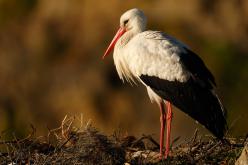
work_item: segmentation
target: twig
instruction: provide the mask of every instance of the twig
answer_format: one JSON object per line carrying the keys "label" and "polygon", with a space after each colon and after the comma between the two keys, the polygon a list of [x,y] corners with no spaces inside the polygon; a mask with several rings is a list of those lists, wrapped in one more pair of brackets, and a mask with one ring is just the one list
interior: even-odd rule
{"label": "twig", "polygon": [[80,131],[82,129],[83,125],[83,114],[81,112],[80,117]]}
{"label": "twig", "polygon": [[137,148],[130,147],[126,147],[127,150],[132,151],[139,151],[139,149]]}
{"label": "twig", "polygon": [[150,134],[147,138],[155,145],[156,145],[157,148],[161,147],[160,146],[152,137]]}
{"label": "twig", "polygon": [[171,148],[174,144],[175,143],[182,137],[179,136],[175,138],[174,138],[172,142],[171,143]]}
{"label": "twig", "polygon": [[143,135],[142,137],[134,141],[131,146],[132,147],[136,145],[144,139],[147,137]]}
{"label": "twig", "polygon": [[191,140],[191,144],[194,144],[198,134],[198,129],[196,129]]}
{"label": "twig", "polygon": [[231,124],[230,124],[228,129],[227,130],[225,134],[226,137],[230,131],[234,126],[237,122],[237,121],[241,119],[241,115],[238,116],[234,119],[236,120],[233,120]]}
{"label": "twig", "polygon": [[191,152],[197,138],[198,133],[198,129],[196,129],[194,133],[192,138],[191,139],[189,148],[189,152]]}
{"label": "twig", "polygon": [[248,140],[248,133],[247,133],[242,144],[243,144],[244,147],[245,144]]}
{"label": "twig", "polygon": [[64,130],[64,126],[66,122],[67,116],[67,114],[62,121],[61,126],[61,133],[64,138],[66,138],[65,135]]}
{"label": "twig", "polygon": [[74,136],[72,135],[68,138],[67,139],[60,147],[58,147],[59,150],[63,149],[61,148],[66,145]]}
{"label": "twig", "polygon": [[159,148],[160,145],[153,139],[151,135],[144,135],[143,133],[142,137],[137,140],[135,140],[131,146],[132,147],[139,143],[141,141],[145,139],[147,139],[153,143],[155,145],[157,146],[155,147]]}
{"label": "twig", "polygon": [[195,157],[195,161],[197,161],[201,159],[205,156],[211,153],[213,150],[215,148],[222,143],[221,142],[220,140],[219,142],[215,144],[215,145],[208,149],[207,150],[205,153],[196,158]]}
{"label": "twig", "polygon": [[92,122],[90,118],[86,124],[85,129],[86,129],[91,126],[91,122]]}
{"label": "twig", "polygon": [[36,130],[32,124],[30,125],[32,129],[32,132],[26,137],[22,139],[17,139],[15,135],[12,136],[14,136],[14,140],[6,141],[0,141],[0,145],[5,144],[16,144],[21,143],[25,141],[31,139],[29,138],[33,137],[36,131]]}

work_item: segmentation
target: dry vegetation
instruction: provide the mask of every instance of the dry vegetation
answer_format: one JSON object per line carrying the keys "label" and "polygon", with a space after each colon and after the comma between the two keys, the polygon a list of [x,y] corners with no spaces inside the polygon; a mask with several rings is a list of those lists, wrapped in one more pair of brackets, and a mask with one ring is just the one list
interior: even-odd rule
{"label": "dry vegetation", "polygon": [[[65,114],[75,115],[81,113],[93,120],[96,127],[108,133],[113,132],[113,125],[118,126],[133,133],[137,136],[145,132],[149,134],[158,132],[159,120],[159,113],[155,105],[150,104],[147,94],[142,86],[133,88],[128,85],[123,85],[116,73],[111,56],[104,61],[101,60],[101,56],[112,38],[118,27],[120,15],[129,8],[138,7],[144,10],[148,18],[148,28],[163,31],[174,36],[184,42],[203,58],[205,62],[216,78],[220,95],[228,111],[228,119],[231,124],[235,119],[236,121],[231,133],[241,135],[247,132],[248,127],[246,123],[248,102],[248,74],[248,32],[248,0],[158,0],[148,1],[140,0],[136,1],[130,0],[123,1],[119,0],[109,0],[106,4],[106,0],[62,0],[58,1],[54,0],[0,0],[0,122],[0,130],[12,129],[19,137],[27,134],[29,123],[33,123],[39,132],[45,133],[46,124],[52,128],[56,127]],[[173,123],[173,136],[191,136],[195,128],[194,122],[184,115],[175,110],[175,119]],[[186,129],[181,123],[187,123]]]}
{"label": "dry vegetation", "polygon": [[[160,160],[158,150],[159,146],[157,142],[153,139],[151,135],[144,135],[140,138],[121,133],[120,131],[116,132],[111,136],[107,136],[99,132],[89,123],[83,123],[81,117],[79,120],[81,127],[75,127],[74,124],[78,119],[74,117],[65,117],[60,127],[48,131],[48,135],[44,137],[35,137],[35,128],[32,127],[32,131],[30,135],[23,139],[14,138],[14,140],[8,141],[0,141],[1,148],[5,148],[0,153],[0,160],[1,164],[17,163],[18,164],[90,164],[123,165],[124,163],[135,164],[234,164],[243,149],[246,138],[229,138],[222,142],[212,137],[202,137],[197,135],[198,131],[196,130],[192,138],[180,143],[175,147],[173,147],[170,157],[165,160]],[[178,140],[178,138],[173,141],[173,143]]]}

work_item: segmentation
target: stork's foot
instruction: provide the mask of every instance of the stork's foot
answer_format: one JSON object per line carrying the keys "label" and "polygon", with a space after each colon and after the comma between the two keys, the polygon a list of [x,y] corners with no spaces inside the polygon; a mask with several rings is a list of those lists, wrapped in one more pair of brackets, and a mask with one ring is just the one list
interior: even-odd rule
{"label": "stork's foot", "polygon": [[169,158],[169,153],[165,153],[164,155],[164,153],[160,153],[159,158],[160,160],[164,160]]}
{"label": "stork's foot", "polygon": [[164,159],[167,159],[169,156],[169,152],[165,152]]}

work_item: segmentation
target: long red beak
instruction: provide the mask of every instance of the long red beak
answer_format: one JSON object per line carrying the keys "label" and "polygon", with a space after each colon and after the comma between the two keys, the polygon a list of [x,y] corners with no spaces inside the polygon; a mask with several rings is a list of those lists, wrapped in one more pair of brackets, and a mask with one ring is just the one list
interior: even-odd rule
{"label": "long red beak", "polygon": [[115,36],[108,47],[103,56],[102,59],[106,58],[104,57],[107,56],[111,51],[111,49],[112,51],[114,47],[119,38],[126,32],[126,29],[121,27],[120,27]]}

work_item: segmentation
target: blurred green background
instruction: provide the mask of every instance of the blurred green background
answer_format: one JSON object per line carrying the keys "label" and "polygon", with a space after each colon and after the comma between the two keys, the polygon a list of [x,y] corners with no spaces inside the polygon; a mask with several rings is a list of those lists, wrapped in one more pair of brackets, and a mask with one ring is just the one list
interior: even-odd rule
{"label": "blurred green background", "polygon": [[[142,85],[132,87],[128,84],[122,84],[116,73],[112,58],[107,58],[102,62],[101,57],[119,26],[119,18],[124,11],[136,7],[142,9],[148,17],[148,29],[160,30],[174,36],[188,45],[203,59],[216,78],[219,94],[228,111],[228,120],[231,135],[236,136],[248,133],[248,86],[248,0],[155,0],[151,1],[113,0],[0,0],[0,131],[8,130],[20,137],[26,135],[29,130],[29,124],[32,123],[37,129],[39,134],[44,134],[48,128],[58,127],[61,121],[65,115],[78,115],[83,114],[85,121],[92,120],[93,125],[99,128],[102,132],[110,133],[119,128],[130,134],[138,135],[145,134],[153,134],[157,139],[159,134],[159,111],[156,104],[151,104],[145,90]],[[191,136],[196,128],[200,128],[202,134],[207,132],[190,118],[174,108],[174,117],[172,129],[172,134],[174,138],[178,136],[187,137]]]}

